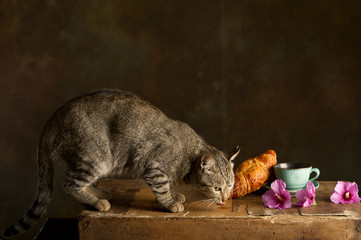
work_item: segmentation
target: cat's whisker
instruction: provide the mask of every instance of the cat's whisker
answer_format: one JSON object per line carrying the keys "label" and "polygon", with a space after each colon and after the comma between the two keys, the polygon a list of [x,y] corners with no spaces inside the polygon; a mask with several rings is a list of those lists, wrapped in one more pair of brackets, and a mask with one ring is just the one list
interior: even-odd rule
{"label": "cat's whisker", "polygon": [[212,198],[208,199],[200,200],[196,208],[198,208],[204,205],[205,204],[207,204],[212,202],[216,199],[215,198]]}
{"label": "cat's whisker", "polygon": [[205,204],[207,204],[214,201],[215,198],[210,198],[212,199],[208,199],[200,200],[197,206],[195,207],[198,208],[199,208]]}
{"label": "cat's whisker", "polygon": [[207,213],[212,204],[216,202],[217,201],[216,197],[208,206],[206,211]]}
{"label": "cat's whisker", "polygon": [[216,199],[217,198],[209,198],[211,199],[200,200],[203,201],[212,201]]}
{"label": "cat's whisker", "polygon": [[205,203],[204,200],[200,200],[202,201],[199,201],[196,208],[197,208],[201,205]]}

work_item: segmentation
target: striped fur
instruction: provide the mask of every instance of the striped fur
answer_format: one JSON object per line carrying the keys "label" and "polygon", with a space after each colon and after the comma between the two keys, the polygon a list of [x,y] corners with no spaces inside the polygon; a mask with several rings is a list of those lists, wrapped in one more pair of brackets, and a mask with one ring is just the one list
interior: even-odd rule
{"label": "striped fur", "polygon": [[46,205],[50,201],[53,185],[53,161],[63,161],[66,167],[65,174],[64,190],[81,202],[95,207],[100,211],[107,211],[111,206],[109,201],[111,194],[96,188],[97,183],[103,178],[115,178],[125,174],[144,178],[152,189],[160,204],[171,212],[183,212],[185,198],[181,193],[177,193],[173,188],[174,184],[186,180],[198,186],[211,198],[217,199],[218,203],[223,203],[228,197],[230,187],[233,183],[232,158],[236,153],[227,156],[222,152],[209,145],[200,137],[185,123],[170,119],[154,106],[131,93],[123,91],[105,89],[78,97],[71,100],[55,111],[47,123],[41,136],[38,149],[39,183],[38,193],[32,207],[18,223],[5,230],[4,237],[15,236],[31,227],[46,211]]}

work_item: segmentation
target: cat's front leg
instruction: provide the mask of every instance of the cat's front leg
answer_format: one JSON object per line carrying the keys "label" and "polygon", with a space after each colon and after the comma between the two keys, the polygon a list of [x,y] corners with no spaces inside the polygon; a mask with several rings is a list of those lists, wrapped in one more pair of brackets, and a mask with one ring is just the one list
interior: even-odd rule
{"label": "cat's front leg", "polygon": [[170,186],[170,182],[166,174],[161,170],[158,168],[154,168],[156,169],[147,169],[144,174],[143,176],[151,188],[160,204],[172,212],[183,212],[184,208],[183,204],[180,202],[173,199]]}

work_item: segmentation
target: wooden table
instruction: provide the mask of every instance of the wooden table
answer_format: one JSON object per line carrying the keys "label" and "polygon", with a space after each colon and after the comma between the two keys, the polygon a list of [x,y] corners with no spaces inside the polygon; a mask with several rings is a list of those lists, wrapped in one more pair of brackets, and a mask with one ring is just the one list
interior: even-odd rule
{"label": "wooden table", "polygon": [[[100,183],[99,187],[113,192],[112,208],[107,212],[84,210],[79,217],[78,225],[80,239],[191,239],[332,239],[361,239],[361,203],[344,205],[333,204],[329,199],[337,182],[320,181],[320,186],[316,191],[317,206],[305,208],[294,207],[284,210],[271,209],[264,207],[261,197],[263,190],[248,195],[240,199],[228,200],[226,205],[220,206],[200,201],[205,198],[199,191],[188,185],[181,186],[180,190],[187,198],[184,213],[173,213],[167,212],[158,205],[152,192],[142,180],[105,180]],[[293,196],[292,201],[298,201]]]}

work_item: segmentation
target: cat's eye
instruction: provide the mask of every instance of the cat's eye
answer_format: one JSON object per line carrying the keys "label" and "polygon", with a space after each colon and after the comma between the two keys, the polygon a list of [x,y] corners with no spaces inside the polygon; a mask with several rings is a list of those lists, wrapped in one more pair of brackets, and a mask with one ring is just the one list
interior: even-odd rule
{"label": "cat's eye", "polygon": [[217,191],[221,191],[221,188],[217,187],[214,187],[214,190]]}
{"label": "cat's eye", "polygon": [[229,188],[233,187],[231,186],[233,185],[229,185]]}

